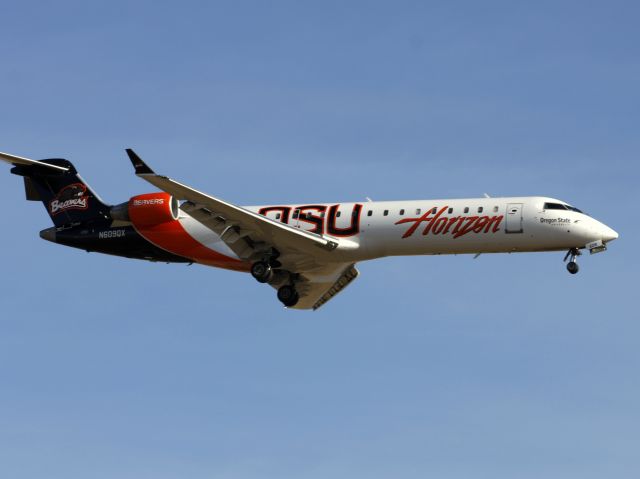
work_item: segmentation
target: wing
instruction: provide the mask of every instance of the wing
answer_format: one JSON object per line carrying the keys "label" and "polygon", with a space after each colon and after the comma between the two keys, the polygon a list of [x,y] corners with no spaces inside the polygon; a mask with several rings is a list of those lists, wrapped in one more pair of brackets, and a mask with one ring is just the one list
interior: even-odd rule
{"label": "wing", "polygon": [[296,309],[316,309],[325,303],[359,275],[352,263],[341,261],[341,252],[358,248],[358,244],[349,240],[311,233],[271,219],[249,210],[208,195],[165,176],[158,175],[141,160],[133,150],[127,149],[127,153],[134,166],[137,175],[162,190],[185,202],[181,206],[182,210],[213,231],[243,260],[250,262],[258,261],[275,251],[280,268],[296,275],[296,289],[300,297]]}
{"label": "wing", "polygon": [[301,281],[297,284],[296,288],[300,296],[300,301],[292,308],[297,309],[311,309],[316,310],[322,306],[340,292],[355,279],[358,277],[359,273],[354,264],[331,264],[324,268],[324,272],[321,268],[313,272],[306,272],[302,274]]}

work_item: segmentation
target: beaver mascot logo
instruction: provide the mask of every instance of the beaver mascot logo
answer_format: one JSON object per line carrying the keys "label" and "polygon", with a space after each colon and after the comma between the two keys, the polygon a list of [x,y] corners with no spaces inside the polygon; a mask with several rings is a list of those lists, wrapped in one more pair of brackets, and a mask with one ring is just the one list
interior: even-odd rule
{"label": "beaver mascot logo", "polygon": [[64,211],[71,210],[84,210],[88,209],[89,197],[86,192],[87,190],[86,186],[80,183],[76,183],[64,187],[49,204],[49,210],[52,216]]}

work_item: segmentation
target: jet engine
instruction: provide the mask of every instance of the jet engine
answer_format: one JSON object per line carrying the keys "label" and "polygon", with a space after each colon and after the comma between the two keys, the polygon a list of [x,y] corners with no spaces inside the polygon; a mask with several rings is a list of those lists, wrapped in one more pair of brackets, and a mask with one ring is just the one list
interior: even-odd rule
{"label": "jet engine", "polygon": [[129,221],[140,226],[151,226],[177,220],[179,216],[179,204],[177,199],[167,193],[159,192],[140,195],[132,197],[128,202],[112,207],[110,213],[112,219],[120,221]]}

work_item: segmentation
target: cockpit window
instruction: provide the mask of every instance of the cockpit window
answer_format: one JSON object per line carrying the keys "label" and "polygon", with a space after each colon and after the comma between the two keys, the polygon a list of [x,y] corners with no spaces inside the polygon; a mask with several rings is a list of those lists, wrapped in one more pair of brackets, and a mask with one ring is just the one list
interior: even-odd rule
{"label": "cockpit window", "polygon": [[547,209],[552,210],[567,210],[567,207],[566,209],[565,205],[557,203],[545,203],[544,205],[544,209],[547,210]]}
{"label": "cockpit window", "polygon": [[576,212],[580,213],[584,213],[582,211],[572,206],[558,203],[545,203],[544,205],[544,209],[547,210],[567,210]]}

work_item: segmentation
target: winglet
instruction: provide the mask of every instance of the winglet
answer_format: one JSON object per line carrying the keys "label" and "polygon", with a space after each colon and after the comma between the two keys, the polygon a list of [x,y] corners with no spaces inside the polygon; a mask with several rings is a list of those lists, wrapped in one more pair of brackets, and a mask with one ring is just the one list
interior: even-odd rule
{"label": "winglet", "polygon": [[131,149],[126,149],[126,152],[134,167],[136,175],[149,174],[154,174],[154,172],[135,152]]}

